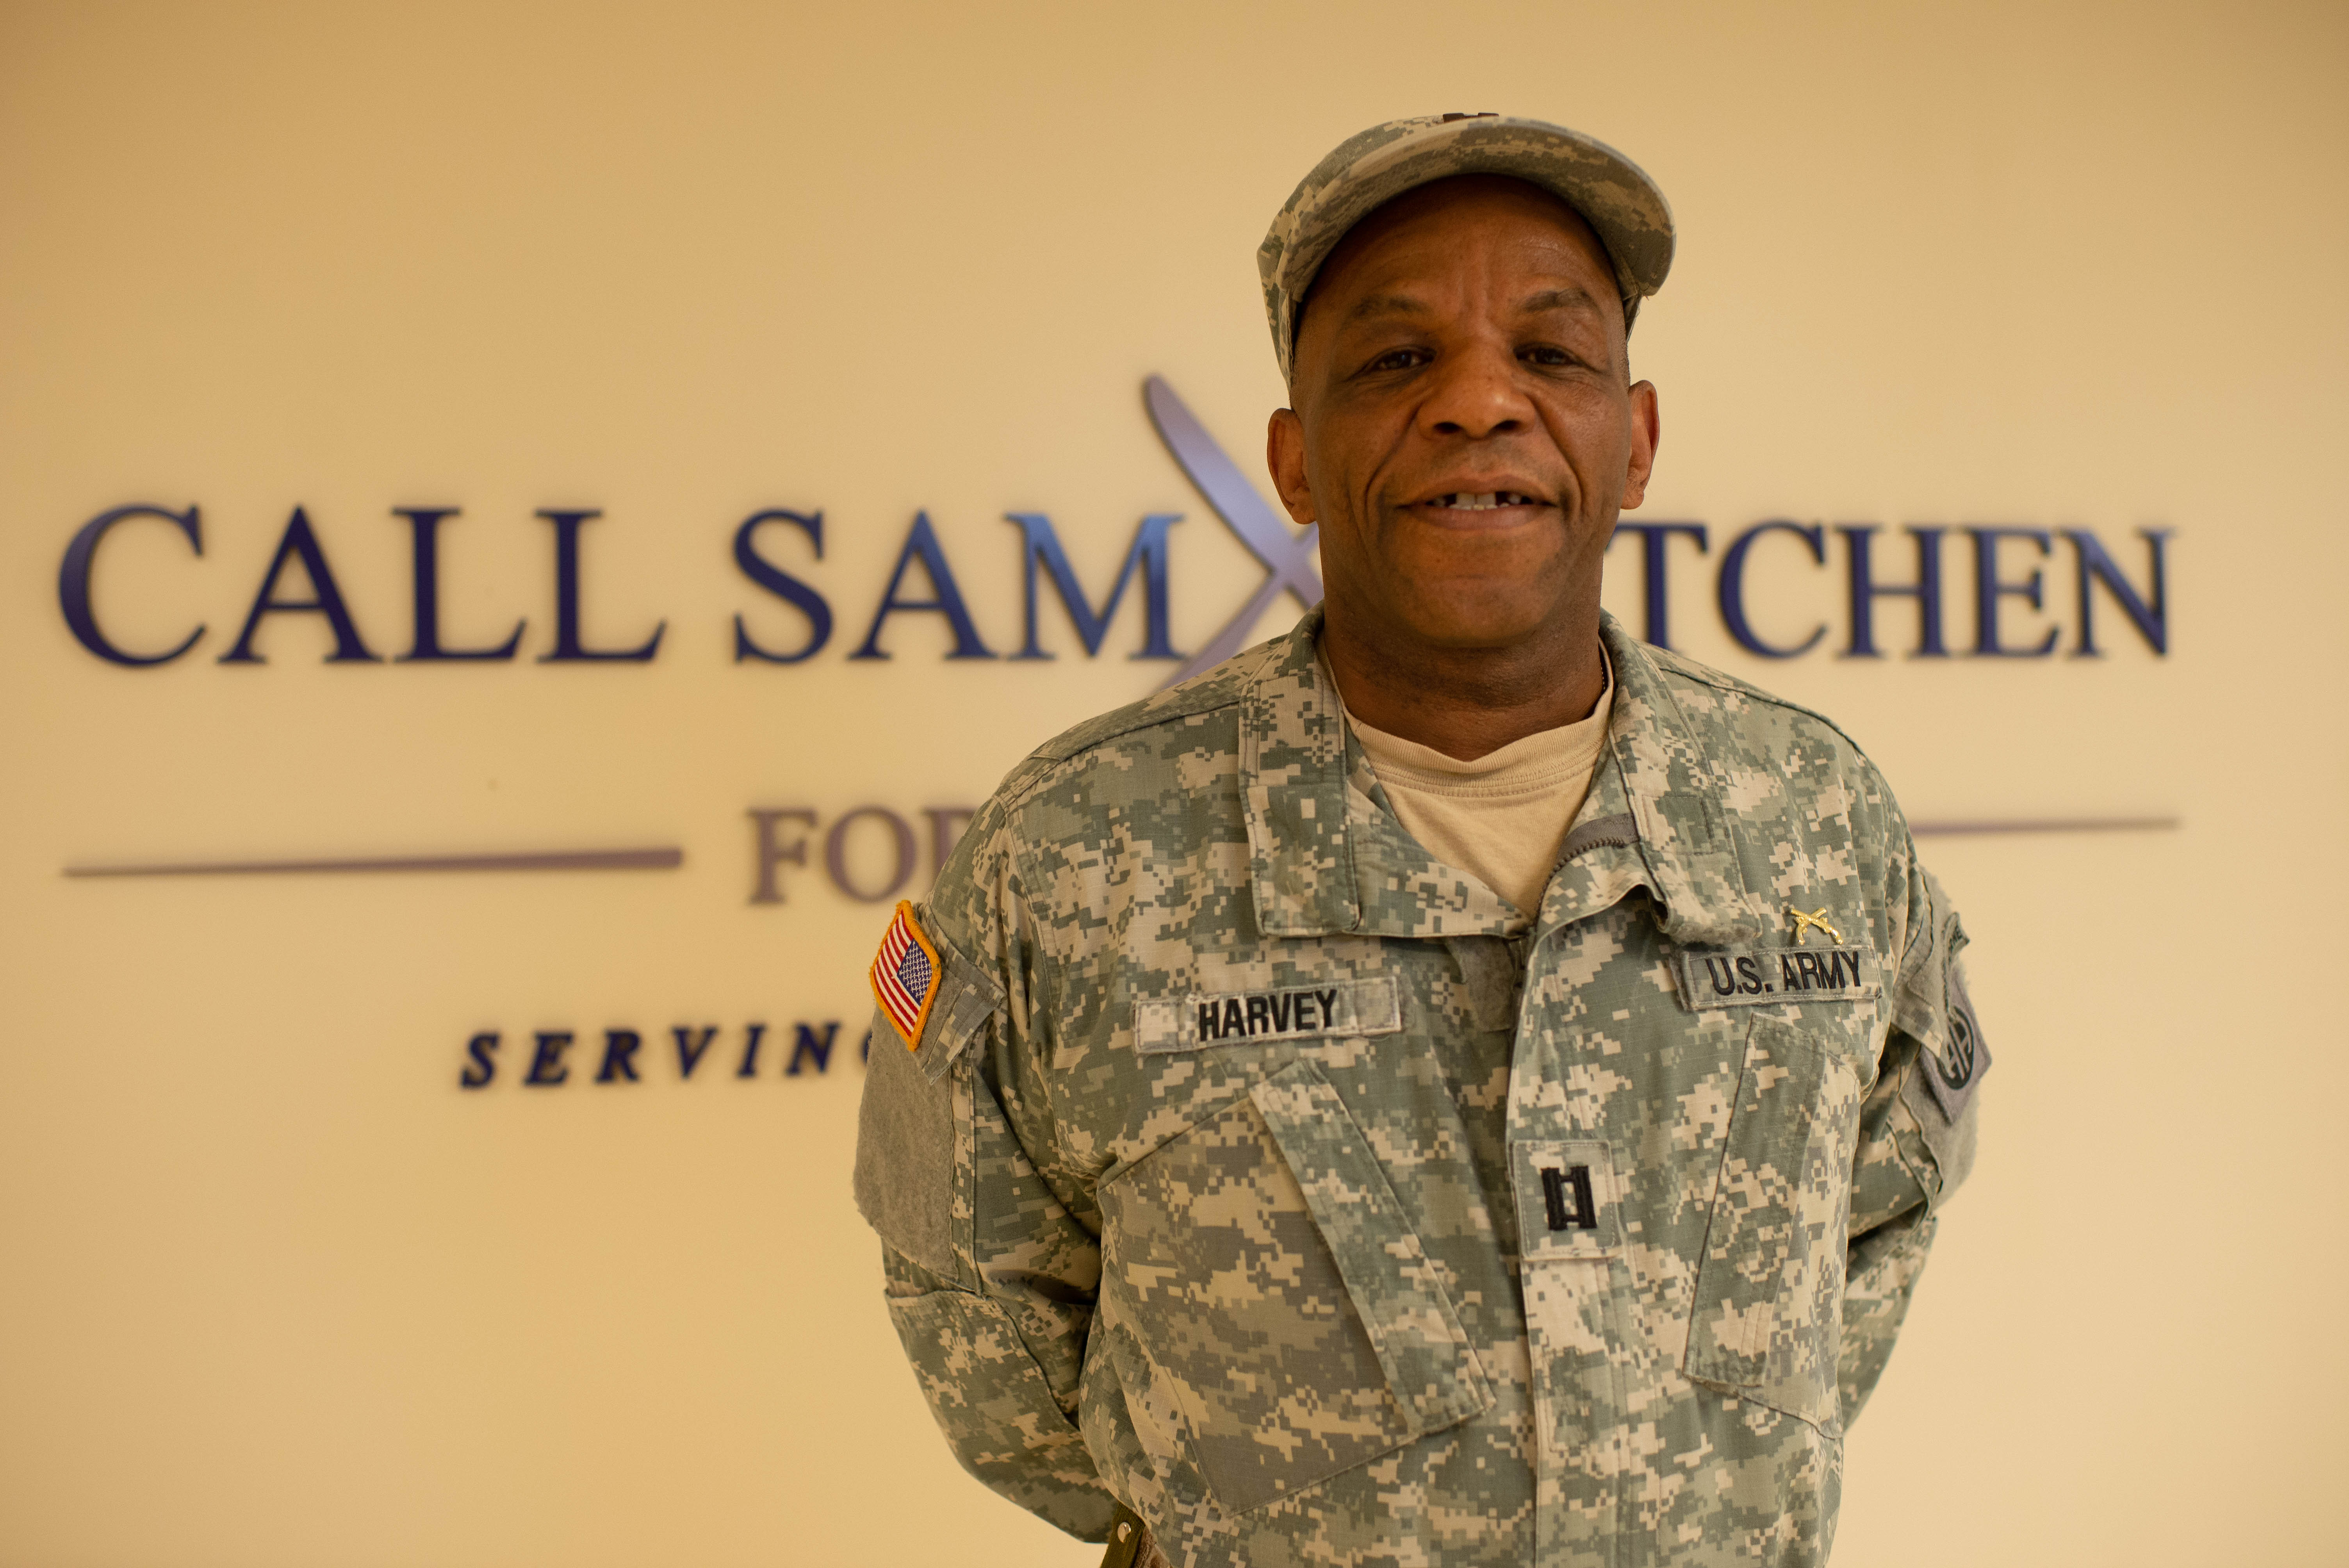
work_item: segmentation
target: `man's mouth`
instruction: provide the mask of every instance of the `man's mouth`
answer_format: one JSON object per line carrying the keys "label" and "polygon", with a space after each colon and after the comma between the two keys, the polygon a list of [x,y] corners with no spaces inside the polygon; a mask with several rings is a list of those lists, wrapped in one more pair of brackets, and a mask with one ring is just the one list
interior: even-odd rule
{"label": "man's mouth", "polygon": [[1442,509],[1463,511],[1490,511],[1508,507],[1537,504],[1533,497],[1526,493],[1507,490],[1498,490],[1488,492],[1450,492],[1434,497],[1426,504]]}

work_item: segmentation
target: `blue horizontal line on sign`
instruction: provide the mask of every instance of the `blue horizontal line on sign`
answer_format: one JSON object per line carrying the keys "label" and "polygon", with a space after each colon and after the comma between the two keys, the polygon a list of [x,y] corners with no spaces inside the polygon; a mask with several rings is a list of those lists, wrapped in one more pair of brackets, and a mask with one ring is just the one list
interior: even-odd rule
{"label": "blue horizontal line on sign", "polygon": [[669,870],[682,866],[683,851],[676,846],[626,849],[285,860],[264,860],[67,866],[62,873],[68,878],[134,877],[356,872],[444,872]]}
{"label": "blue horizontal line on sign", "polygon": [[2118,831],[2170,830],[2182,826],[2178,817],[2111,817],[2104,818],[2022,819],[1912,822],[1909,831],[1917,837],[2032,833],[2039,834]]}

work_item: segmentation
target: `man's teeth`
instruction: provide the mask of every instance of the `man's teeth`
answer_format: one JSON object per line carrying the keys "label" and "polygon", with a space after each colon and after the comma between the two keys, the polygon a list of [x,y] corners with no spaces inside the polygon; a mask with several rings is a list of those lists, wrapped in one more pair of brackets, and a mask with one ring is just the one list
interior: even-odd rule
{"label": "man's teeth", "polygon": [[1456,510],[1492,510],[1506,506],[1532,504],[1531,498],[1520,492],[1501,491],[1475,494],[1467,492],[1453,492],[1438,498],[1437,505]]}

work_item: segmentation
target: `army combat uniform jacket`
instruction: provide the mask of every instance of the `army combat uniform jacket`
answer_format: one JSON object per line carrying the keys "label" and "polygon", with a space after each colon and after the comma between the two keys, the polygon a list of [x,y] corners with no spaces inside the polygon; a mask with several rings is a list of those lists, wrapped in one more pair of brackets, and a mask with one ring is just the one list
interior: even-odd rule
{"label": "army combat uniform jacket", "polygon": [[1816,1563],[1826,1556],[1837,1505],[1843,1432],[1882,1372],[1946,1200],[1971,1161],[1974,1085],[1986,1064],[1956,961],[1964,939],[1877,769],[1832,723],[1604,624],[1618,687],[1606,750],[1538,911],[1529,915],[1423,851],[1395,820],[1315,655],[1319,615],[1193,682],[1078,727],[1036,751],[981,810],[913,924],[911,1030],[875,1020],[854,1190],[885,1246],[889,1311],[935,1414],[964,1466],[998,1491],[1085,1539],[1102,1540],[1121,1501],[1141,1515],[1174,1566]]}

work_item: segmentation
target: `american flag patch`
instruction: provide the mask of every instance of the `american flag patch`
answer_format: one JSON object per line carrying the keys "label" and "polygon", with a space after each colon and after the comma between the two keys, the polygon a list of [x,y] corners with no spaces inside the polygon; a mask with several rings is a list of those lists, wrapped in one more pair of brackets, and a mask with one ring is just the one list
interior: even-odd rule
{"label": "american flag patch", "polygon": [[918,1047],[924,1022],[941,979],[936,953],[916,925],[910,903],[900,901],[868,975],[879,1007],[911,1051]]}

